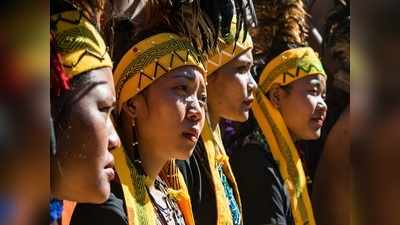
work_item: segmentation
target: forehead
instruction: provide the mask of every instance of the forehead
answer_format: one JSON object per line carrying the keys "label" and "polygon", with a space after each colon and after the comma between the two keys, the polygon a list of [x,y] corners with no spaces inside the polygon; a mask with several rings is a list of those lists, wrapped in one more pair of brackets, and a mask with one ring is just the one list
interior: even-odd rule
{"label": "forehead", "polygon": [[113,77],[111,68],[107,67],[104,68],[93,70],[89,72],[90,76],[90,80],[96,82],[106,82],[111,84],[112,86],[113,84]]}
{"label": "forehead", "polygon": [[158,80],[157,83],[165,81],[168,81],[178,79],[186,79],[186,80],[194,82],[194,81],[199,80],[202,82],[204,82],[204,78],[202,73],[199,68],[198,68],[194,66],[184,66],[173,70],[167,73]]}
{"label": "forehead", "polygon": [[326,85],[326,80],[325,76],[324,76],[320,74],[317,74],[313,75],[309,75],[300,79],[297,80],[293,82],[294,87],[295,86],[300,85],[317,85],[323,87],[327,86]]}

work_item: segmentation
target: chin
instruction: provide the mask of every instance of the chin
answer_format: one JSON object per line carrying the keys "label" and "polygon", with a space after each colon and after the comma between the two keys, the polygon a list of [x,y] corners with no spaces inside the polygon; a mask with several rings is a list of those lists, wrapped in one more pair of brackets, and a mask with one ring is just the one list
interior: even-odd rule
{"label": "chin", "polygon": [[105,176],[103,179],[98,181],[96,187],[92,189],[97,191],[96,192],[92,191],[93,195],[91,200],[90,203],[100,204],[105,202],[109,197],[111,189],[110,184],[108,181],[108,180]]}
{"label": "chin", "polygon": [[191,146],[186,145],[182,146],[181,146],[178,151],[174,154],[173,158],[180,160],[185,160],[189,159],[193,152],[195,147],[195,145]]}
{"label": "chin", "polygon": [[321,134],[321,130],[319,129],[320,130],[310,132],[310,134],[309,134],[307,139],[304,140],[316,140],[320,138]]}
{"label": "chin", "polygon": [[193,152],[193,150],[186,152],[184,152],[180,153],[175,156],[174,158],[180,160],[185,160],[189,159]]}
{"label": "chin", "polygon": [[102,204],[103,203],[109,198],[110,192],[110,187],[106,188],[99,189],[99,187],[97,187],[97,190],[92,190],[89,194],[84,197],[86,198],[77,199],[75,200],[84,203],[98,204]]}
{"label": "chin", "polygon": [[230,118],[224,118],[226,119],[237,122],[246,122],[249,118],[249,111],[244,111],[246,112],[242,112],[239,114]]}

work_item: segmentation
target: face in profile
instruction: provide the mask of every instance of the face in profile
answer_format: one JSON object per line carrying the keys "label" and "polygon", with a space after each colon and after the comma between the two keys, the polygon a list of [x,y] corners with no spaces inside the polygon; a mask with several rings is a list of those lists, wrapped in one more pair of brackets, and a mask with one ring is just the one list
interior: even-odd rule
{"label": "face in profile", "polygon": [[210,114],[218,115],[218,117],[235,121],[243,122],[247,120],[249,116],[249,110],[254,99],[253,92],[257,85],[250,72],[253,61],[251,50],[249,49],[226,64],[209,76],[207,89],[208,95],[208,107]]}
{"label": "face in profile", "polygon": [[326,86],[326,80],[324,76],[320,75],[312,75],[296,80],[285,87],[273,86],[269,92],[269,97],[274,105],[278,108],[293,139],[296,140],[314,140],[319,138],[321,133],[321,128],[326,117],[327,107],[325,102]]}
{"label": "face in profile", "polygon": [[65,105],[66,111],[57,118],[56,128],[57,151],[53,168],[54,180],[52,187],[52,195],[57,198],[71,200],[80,202],[101,203],[105,201],[108,197],[110,192],[110,181],[114,178],[113,163],[113,157],[110,151],[116,148],[120,145],[120,141],[111,120],[110,115],[115,103],[115,93],[111,68],[104,68],[91,71],[80,76],[79,81],[73,82],[71,93],[71,97],[66,100]]}
{"label": "face in profile", "polygon": [[[174,158],[183,160],[189,158],[198,140],[204,124],[205,116],[205,111],[207,96],[204,78],[201,72],[195,66],[185,66],[174,70],[164,75],[155,81],[140,93],[132,99],[132,108],[134,111],[139,148],[146,149],[151,149],[152,153],[155,158],[166,160],[167,159]],[[130,99],[127,104],[130,104]]]}

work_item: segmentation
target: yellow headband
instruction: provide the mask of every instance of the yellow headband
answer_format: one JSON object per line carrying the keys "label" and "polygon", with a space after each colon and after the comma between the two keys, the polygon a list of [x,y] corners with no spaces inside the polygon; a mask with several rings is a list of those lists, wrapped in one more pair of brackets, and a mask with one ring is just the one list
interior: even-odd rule
{"label": "yellow headband", "polygon": [[118,64],[114,72],[114,79],[116,87],[118,113],[121,109],[123,104],[124,103],[149,85],[155,80],[161,76],[177,68],[184,66],[196,66],[205,76],[206,72],[198,56],[195,52],[193,47],[189,41],[171,33],[160,33],[144,40],[135,45],[127,51]]}
{"label": "yellow headband", "polygon": [[94,26],[83,15],[83,14],[77,11],[69,11],[51,16],[51,20],[54,25],[56,45],[57,45],[57,50],[61,55],[63,67],[69,77],[71,78],[82,73],[95,69],[106,67],[112,67],[112,62],[107,50],[106,44],[101,36]]}
{"label": "yellow headband", "polygon": [[256,100],[252,106],[252,111],[273,155],[274,159],[278,162],[280,172],[290,195],[292,213],[296,225],[302,225],[304,224],[315,225],[315,221],[311,203],[307,188],[306,179],[303,167],[295,145],[291,137],[288,129],[280,112],[265,95],[274,84],[285,85],[309,75],[319,74],[326,76],[321,63],[316,53],[310,47],[289,50],[282,53],[271,61],[265,68],[262,73],[259,82],[259,87],[256,93]]}
{"label": "yellow headband", "polygon": [[214,52],[210,55],[207,61],[207,71],[209,76],[218,69],[233,59],[237,56],[249,49],[253,48],[253,43],[251,37],[248,32],[243,42],[244,34],[243,29],[239,34],[239,38],[235,43],[234,38],[235,33],[236,35],[236,23],[234,20],[231,25],[231,31],[229,36],[225,39],[219,38],[218,40],[218,44],[220,51],[216,53]]}
{"label": "yellow headband", "polygon": [[326,77],[326,74],[324,70],[321,62],[318,57],[317,53],[314,52],[312,48],[308,47],[304,47],[302,48],[291,49],[282,53],[269,62],[263,71],[260,77],[259,82],[259,88],[265,92],[266,92],[276,83],[283,86],[288,84],[298,79],[308,75],[313,75],[318,74],[322,75]]}

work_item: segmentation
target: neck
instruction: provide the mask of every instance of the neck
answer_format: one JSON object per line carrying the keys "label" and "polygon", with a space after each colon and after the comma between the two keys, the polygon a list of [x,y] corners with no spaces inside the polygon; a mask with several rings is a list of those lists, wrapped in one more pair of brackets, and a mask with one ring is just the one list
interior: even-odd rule
{"label": "neck", "polygon": [[143,168],[146,174],[150,179],[152,184],[154,184],[154,182],[168,160],[162,157],[160,157],[156,154],[154,154],[154,148],[152,148],[148,146],[147,147],[145,143],[141,144],[139,141],[139,153],[142,163]]}
{"label": "neck", "polygon": [[292,132],[289,130],[289,135],[292,140],[294,144],[299,141],[300,141],[298,137]]}
{"label": "neck", "polygon": [[[154,184],[155,179],[161,171],[163,167],[168,160],[155,154],[154,150],[156,147],[151,145],[151,142],[144,140],[144,141],[137,135],[136,139],[139,143],[137,148],[144,171],[150,179],[152,184]],[[121,124],[122,130],[121,140],[123,140],[124,145],[127,149],[131,149],[132,145],[135,141],[133,129],[129,122]],[[126,119],[121,121],[127,121]]]}

